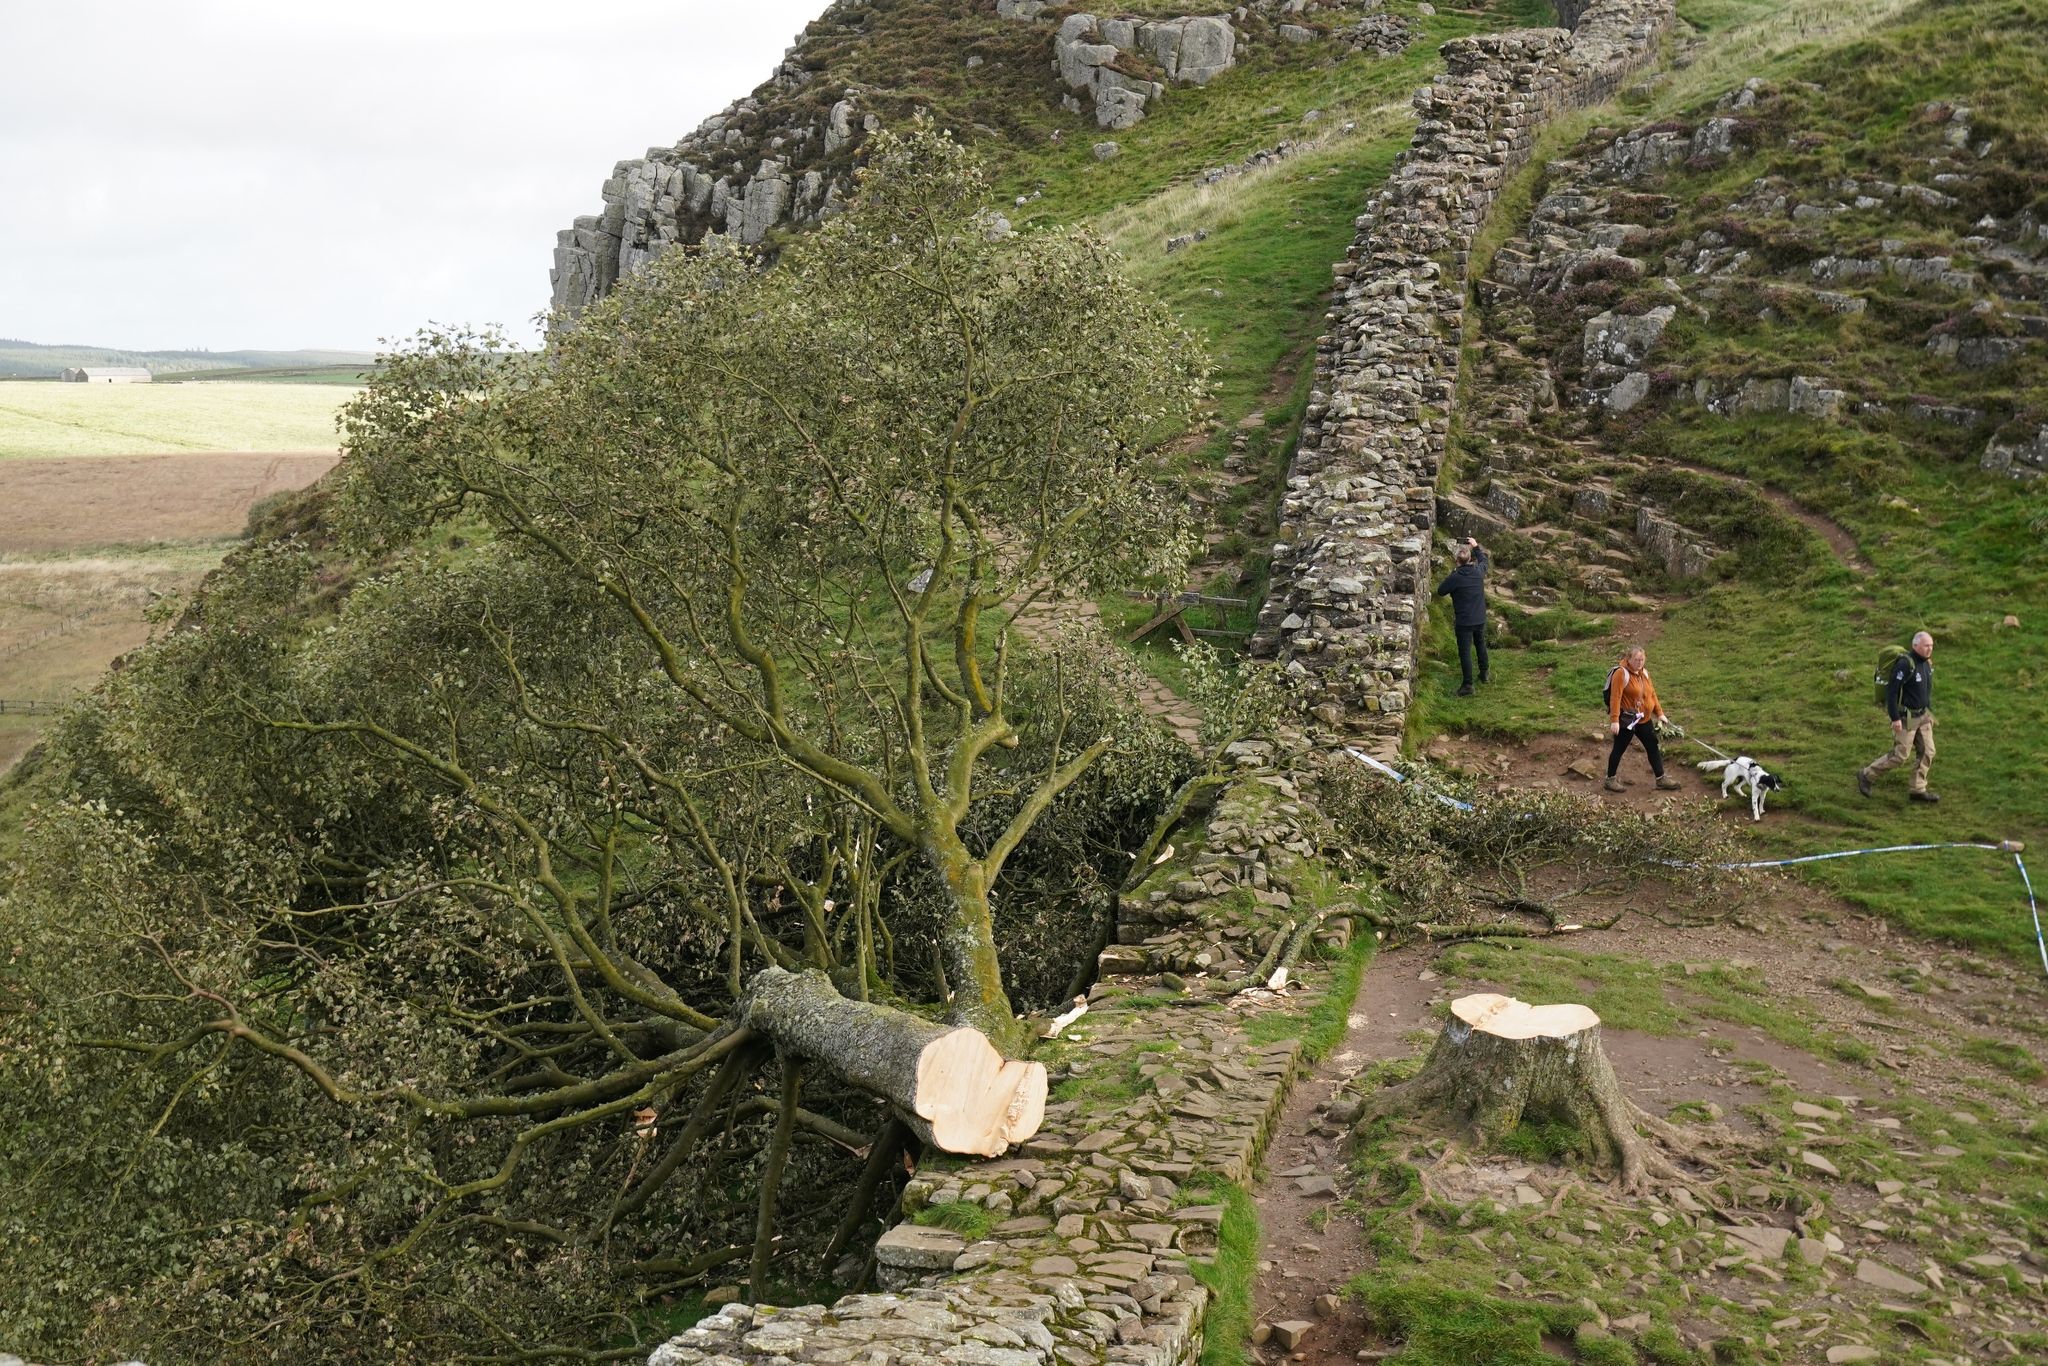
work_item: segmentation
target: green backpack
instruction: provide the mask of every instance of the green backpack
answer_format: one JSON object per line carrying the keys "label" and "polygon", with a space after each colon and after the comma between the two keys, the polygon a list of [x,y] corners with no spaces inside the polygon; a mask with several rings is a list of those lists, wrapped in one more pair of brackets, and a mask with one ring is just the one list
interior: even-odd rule
{"label": "green backpack", "polygon": [[1873,679],[1875,693],[1874,702],[1881,709],[1886,707],[1888,690],[1894,667],[1900,659],[1910,653],[1907,647],[1899,645],[1888,645],[1880,649]]}

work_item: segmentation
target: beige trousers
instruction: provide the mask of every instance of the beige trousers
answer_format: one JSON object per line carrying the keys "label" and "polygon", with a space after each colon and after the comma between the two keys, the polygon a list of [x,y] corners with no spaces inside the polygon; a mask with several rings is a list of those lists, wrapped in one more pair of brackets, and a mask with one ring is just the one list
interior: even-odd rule
{"label": "beige trousers", "polygon": [[1910,785],[1912,791],[1921,792],[1927,789],[1929,772],[1936,753],[1934,734],[1935,718],[1930,710],[1917,716],[1907,716],[1903,729],[1895,732],[1895,743],[1890,751],[1868,765],[1867,772],[1873,777],[1905,763],[1911,752],[1917,752]]}

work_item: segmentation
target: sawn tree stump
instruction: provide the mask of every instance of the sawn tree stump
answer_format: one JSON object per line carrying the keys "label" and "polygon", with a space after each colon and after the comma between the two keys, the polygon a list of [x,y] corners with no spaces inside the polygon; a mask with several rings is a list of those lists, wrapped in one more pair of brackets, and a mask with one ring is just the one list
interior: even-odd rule
{"label": "sawn tree stump", "polygon": [[1489,993],[1465,996],[1452,1003],[1452,1019],[1441,1031],[1421,1071],[1412,1079],[1365,1098],[1359,1128],[1381,1117],[1435,1111],[1447,1114],[1476,1146],[1494,1149],[1524,1118],[1560,1120],[1577,1130],[1577,1153],[1595,1163],[1614,1167],[1625,1190],[1641,1190],[1652,1178],[1681,1179],[1683,1174],[1642,1139],[1641,1129],[1690,1157],[1694,1147],[1673,1126],[1639,1108],[1624,1095],[1601,1043],[1599,1016],[1577,1003],[1534,1006],[1512,998]]}
{"label": "sawn tree stump", "polygon": [[771,966],[752,978],[742,1016],[746,1025],[773,1040],[779,1048],[819,1065],[853,1085],[885,1099],[926,1144],[948,1152],[992,1157],[1033,1137],[1042,1122],[1048,1087],[1043,1063],[1004,1059],[984,1034],[974,1028],[940,1025],[893,1007],[848,999],[819,971],[790,972]]}

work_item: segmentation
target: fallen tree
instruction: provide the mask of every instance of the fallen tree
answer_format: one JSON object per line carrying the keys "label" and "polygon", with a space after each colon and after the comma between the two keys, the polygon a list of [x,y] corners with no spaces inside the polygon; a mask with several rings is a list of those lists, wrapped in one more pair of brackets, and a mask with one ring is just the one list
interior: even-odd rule
{"label": "fallen tree", "polygon": [[241,549],[178,620],[62,724],[47,771],[64,777],[22,847],[3,917],[17,943],[0,961],[0,1285],[0,1343],[42,1359],[232,1360],[334,1360],[630,1356],[657,1329],[650,1308],[750,1254],[745,1294],[832,1273],[817,1259],[875,1231],[923,1148],[998,1153],[1034,1131],[1046,1094],[1015,1007],[1064,1000],[1087,939],[1051,913],[1067,895],[1092,919],[1193,761],[1131,705],[1114,651],[1082,639],[1026,640],[1013,625],[1034,595],[1120,588],[1186,564],[1186,513],[1141,455],[1199,396],[1187,335],[1082,232],[988,233],[988,181],[964,150],[926,124],[872,141],[854,204],[765,263],[742,251],[670,251],[529,354],[465,332],[432,332],[387,360],[345,412],[346,453],[303,537]]}
{"label": "fallen tree", "polygon": [[845,999],[822,973],[768,968],[754,978],[739,1018],[784,1049],[822,1065],[852,1085],[889,1101],[899,1116],[924,1143],[947,1152],[992,1157],[1033,1137],[1042,1121],[1048,1088],[1044,1064],[1005,1059],[977,1029],[936,1025],[899,1009]]}
{"label": "fallen tree", "polygon": [[[1319,804],[1334,833],[1331,858],[1372,868],[1385,898],[1361,913],[1388,939],[1532,938],[1609,928],[1631,914],[1645,914],[1674,925],[1725,919],[1740,908],[1750,875],[1720,866],[1740,860],[1728,826],[1687,809],[1649,812],[1618,809],[1567,791],[1532,789],[1485,790],[1454,784],[1445,773],[1422,762],[1400,783],[1340,754],[1321,767],[1315,780]],[[1636,895],[1647,886],[1660,891],[1656,902]]]}

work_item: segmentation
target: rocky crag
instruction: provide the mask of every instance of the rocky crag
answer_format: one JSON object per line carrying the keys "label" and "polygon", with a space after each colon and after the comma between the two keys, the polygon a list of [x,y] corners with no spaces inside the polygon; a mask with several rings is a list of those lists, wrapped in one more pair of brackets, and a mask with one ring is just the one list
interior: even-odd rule
{"label": "rocky crag", "polygon": [[[881,7],[837,0],[790,47],[770,80],[675,143],[617,163],[601,188],[601,209],[558,232],[550,277],[552,309],[572,315],[667,250],[717,239],[752,246],[830,216],[850,191],[861,142],[885,121],[930,106],[962,134],[1007,141],[1022,136],[1059,136],[1034,122],[1060,106],[1112,131],[1130,128],[1173,87],[1201,87],[1235,68],[1255,44],[1322,44],[1337,52],[1384,55],[1401,51],[1413,35],[1407,20],[1380,12],[1381,0],[1259,0],[1224,11],[1168,17],[1081,14],[1040,0],[983,0],[956,8],[912,0]],[[938,63],[959,86],[940,100],[896,95],[891,79],[913,79],[920,90],[932,80],[929,68],[869,82],[863,72],[888,70],[884,49]]]}
{"label": "rocky crag", "polygon": [[1419,124],[1413,147],[1358,221],[1359,235],[1335,275],[1342,291],[1319,349],[1315,384],[1285,490],[1271,587],[1251,646],[1282,664],[1327,732],[1390,748],[1397,742],[1413,687],[1417,636],[1430,580],[1437,487],[1457,375],[1471,245],[1506,177],[1527,158],[1545,121],[1560,111],[1605,100],[1655,57],[1659,38],[1675,17],[1668,0],[1598,0],[1588,7],[1560,6],[1560,18],[1573,27],[1460,39],[1443,48],[1448,71],[1414,96]]}

